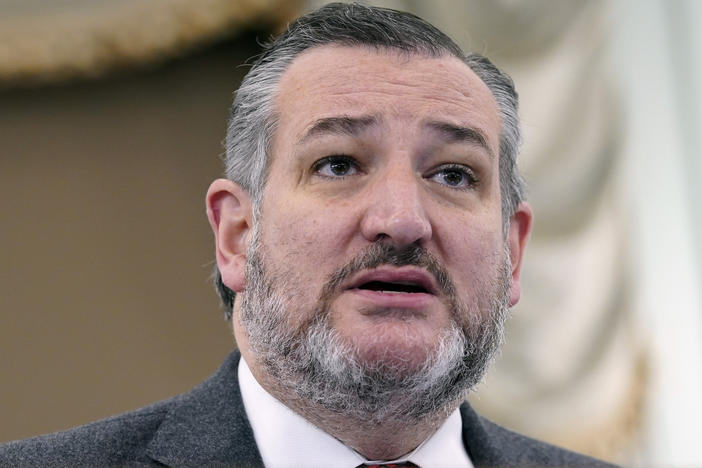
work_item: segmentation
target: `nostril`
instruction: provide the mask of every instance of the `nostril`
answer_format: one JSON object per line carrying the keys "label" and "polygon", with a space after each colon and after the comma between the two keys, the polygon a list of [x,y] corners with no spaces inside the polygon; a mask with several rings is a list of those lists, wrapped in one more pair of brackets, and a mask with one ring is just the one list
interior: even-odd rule
{"label": "nostril", "polygon": [[[410,201],[398,201],[393,197],[380,197],[373,200],[364,211],[360,226],[362,234],[367,241],[374,242],[380,241],[392,243],[397,246],[402,246],[416,242],[427,242],[432,236],[432,228],[429,216],[418,199],[415,204]],[[410,196],[405,198],[414,198]]]}

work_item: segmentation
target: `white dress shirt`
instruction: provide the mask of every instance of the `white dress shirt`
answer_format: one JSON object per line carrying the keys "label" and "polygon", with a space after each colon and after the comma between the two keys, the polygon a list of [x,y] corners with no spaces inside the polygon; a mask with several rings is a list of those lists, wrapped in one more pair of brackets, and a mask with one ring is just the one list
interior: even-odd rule
{"label": "white dress shirt", "polygon": [[[372,463],[361,455],[332,436],[326,433],[287,407],[261,387],[254,377],[242,356],[238,369],[239,383],[245,410],[253,430],[255,439],[264,464],[266,468],[298,468],[303,467],[318,468],[354,468],[363,463]],[[381,462],[386,463],[410,461],[422,468],[474,468],[462,443],[462,423],[460,413],[457,408],[432,436],[410,453],[396,460]]]}

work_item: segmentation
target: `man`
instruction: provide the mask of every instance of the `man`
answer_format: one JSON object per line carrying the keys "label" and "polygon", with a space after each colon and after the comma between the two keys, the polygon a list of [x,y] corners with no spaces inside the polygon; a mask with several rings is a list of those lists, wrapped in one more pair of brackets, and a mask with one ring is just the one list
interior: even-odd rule
{"label": "man", "polygon": [[355,466],[385,462],[423,467],[518,466],[604,466],[600,462],[514,434],[477,416],[463,399],[478,382],[499,345],[508,308],[520,299],[519,271],[532,220],[515,162],[519,141],[517,98],[510,79],[480,55],[466,55],[448,37],[418,18],[405,13],[356,5],[331,4],[297,20],[265,51],[243,81],[233,106],[226,142],[226,178],[214,182],[207,193],[207,214],[215,236],[217,268],[216,279],[241,354],[234,352],[215,375],[193,391],[137,411],[64,432],[5,445],[0,451],[1,466]]}

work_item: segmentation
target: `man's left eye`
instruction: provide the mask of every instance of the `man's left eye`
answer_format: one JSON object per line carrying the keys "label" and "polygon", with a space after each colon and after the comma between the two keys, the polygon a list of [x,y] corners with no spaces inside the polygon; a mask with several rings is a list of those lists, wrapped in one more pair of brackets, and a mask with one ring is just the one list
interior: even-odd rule
{"label": "man's left eye", "polygon": [[353,175],[358,173],[358,166],[353,159],[345,156],[331,156],[322,159],[314,165],[313,170],[320,175],[328,177],[343,177]]}
{"label": "man's left eye", "polygon": [[468,168],[461,166],[447,166],[440,168],[429,177],[429,179],[450,187],[457,188],[468,188],[474,185],[477,181],[475,177]]}

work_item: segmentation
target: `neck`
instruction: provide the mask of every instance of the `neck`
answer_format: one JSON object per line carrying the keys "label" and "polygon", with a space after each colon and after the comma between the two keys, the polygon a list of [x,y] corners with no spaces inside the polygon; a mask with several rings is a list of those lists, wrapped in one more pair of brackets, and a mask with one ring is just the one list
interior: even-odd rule
{"label": "neck", "polygon": [[[336,409],[330,409],[316,402],[312,399],[300,397],[295,387],[284,383],[270,373],[249,345],[247,337],[242,326],[234,326],[233,331],[239,348],[255,379],[269,394],[328,434],[334,437],[369,460],[393,460],[409,453],[434,434],[441,425],[463,400],[462,395],[447,404],[439,405],[433,412],[418,419],[403,420],[399,417],[394,416],[380,420],[372,415],[365,416],[357,412],[345,413]],[[407,396],[399,394],[400,398]]]}
{"label": "neck", "polygon": [[288,407],[328,434],[334,437],[369,460],[393,460],[409,453],[434,434],[448,416],[460,404],[460,400],[452,407],[426,417],[421,420],[404,421],[398,420],[377,423],[357,416],[332,411],[307,399],[299,398],[290,388],[280,385],[278,381],[263,370],[264,368],[245,347],[239,347],[254,377],[266,391]]}
{"label": "neck", "polygon": [[369,460],[391,460],[399,458],[413,450],[434,434],[450,413],[434,414],[419,421],[394,421],[378,423],[330,410],[306,400],[291,395],[290,389],[281,387],[268,376],[261,375],[252,369],[254,376],[264,389],[284,404],[328,434],[336,438]]}

